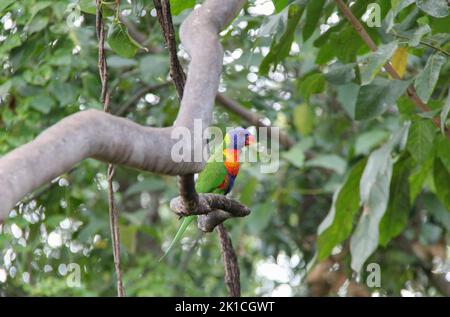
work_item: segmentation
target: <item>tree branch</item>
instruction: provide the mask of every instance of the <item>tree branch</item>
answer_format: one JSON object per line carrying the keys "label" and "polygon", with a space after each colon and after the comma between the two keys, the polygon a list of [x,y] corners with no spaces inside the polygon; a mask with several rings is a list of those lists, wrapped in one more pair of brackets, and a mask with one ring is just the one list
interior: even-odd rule
{"label": "tree branch", "polygon": [[[245,120],[251,124],[257,127],[264,127],[268,128],[268,136],[270,139],[271,130],[272,126],[263,123],[263,117],[256,113],[249,110],[245,108],[237,102],[228,97],[224,95],[219,93],[216,97],[216,101],[228,110],[238,115]],[[280,131],[279,135],[280,139],[280,143],[286,148],[288,149],[294,145],[295,141],[289,137],[286,133]]]}
{"label": "tree branch", "polygon": [[[236,255],[233,248],[231,241],[225,228],[222,223],[226,219],[233,215],[218,209],[211,210],[211,201],[209,201],[209,210],[208,214],[198,217],[198,226],[204,231],[212,231],[214,227],[218,225],[218,230],[225,270],[225,280],[231,296],[240,296],[240,291],[239,268]],[[179,61],[177,54],[175,35],[170,8],[170,4],[168,0],[154,0],[158,18],[165,38],[166,46],[168,47],[170,59],[170,74],[175,84],[180,99],[183,99],[183,91],[186,77]],[[179,176],[179,185],[180,193],[184,207],[190,210],[195,210],[203,207],[195,190],[194,174]],[[223,200],[223,198],[216,197],[216,202]],[[204,196],[202,201],[211,196]],[[183,214],[187,214],[185,209]]]}
{"label": "tree branch", "polygon": [[[170,8],[170,3],[166,0],[153,0],[157,13],[157,17],[164,36],[164,40],[169,52],[170,67],[170,75],[175,85],[179,100],[181,101],[183,97],[186,78],[185,74],[178,59],[176,46],[175,35]],[[185,175],[179,176],[178,181],[180,194],[183,199],[184,204],[194,211],[198,208],[198,196],[195,189],[194,173]]]}
{"label": "tree branch", "polygon": [[[370,36],[359,21],[353,14],[349,7],[345,4],[343,0],[335,0],[337,5],[359,35],[361,38],[368,46],[373,52],[377,51],[377,46]],[[432,110],[419,98],[413,85],[408,87],[406,92],[407,96],[414,102],[417,108],[424,112],[428,112]],[[387,72],[395,79],[400,80],[400,77],[396,71],[388,61],[384,66]],[[431,120],[440,129],[440,119],[436,117]],[[446,128],[446,135],[450,140],[450,130]]]}
{"label": "tree branch", "polygon": [[170,4],[168,0],[153,0],[157,14],[158,20],[162,29],[166,46],[167,46],[169,52],[170,64],[170,75],[174,82],[180,100],[182,99],[183,95],[186,76],[180,63],[177,54],[177,47],[175,39],[175,33],[172,21],[172,18],[170,10]]}
{"label": "tree branch", "polygon": [[[195,118],[201,120],[205,128],[210,124],[215,96],[217,92],[222,65],[223,51],[218,39],[218,32],[232,20],[242,7],[244,0],[207,0],[201,7],[193,11],[181,25],[180,34],[181,41],[191,58],[184,94],[177,117],[172,127],[162,128],[143,127],[129,120],[94,110],[86,110],[67,117],[43,132],[33,141],[18,148],[0,158],[0,218],[4,218],[7,214],[23,196],[65,172],[84,159],[90,157],[104,161],[168,175],[185,175],[199,172],[206,162],[173,162],[170,149],[179,141],[170,135],[178,127],[185,127],[192,131]],[[188,144],[189,150],[194,151],[198,145]],[[207,145],[204,139],[202,146]]]}
{"label": "tree branch", "polygon": [[227,231],[221,222],[217,227],[218,234],[221,241],[228,241],[225,243],[221,243],[221,251],[224,264],[225,274],[225,283],[229,292],[230,297],[240,297],[241,293],[240,286],[240,271],[236,254],[233,249],[232,242],[229,236]]}
{"label": "tree branch", "polygon": [[156,85],[146,86],[138,90],[135,95],[134,95],[116,111],[115,110],[115,115],[120,116],[122,116],[129,111],[132,106],[148,93],[153,92],[162,88],[166,87],[172,83],[169,82],[166,82]]}
{"label": "tree branch", "polygon": [[147,52],[156,54],[161,53],[162,53],[162,49],[160,47],[156,47],[152,46],[147,43],[147,36],[140,32],[135,25],[131,22],[125,17],[119,14],[119,18],[121,22],[125,25],[131,37],[132,38],[143,46]]}
{"label": "tree branch", "polygon": [[[422,46],[423,45],[447,55],[447,57],[450,57],[450,52],[447,51],[443,48],[432,44],[422,40],[419,40],[419,42]],[[393,30],[391,31],[393,32],[386,33],[392,35],[395,37],[411,41],[411,38],[405,35],[397,33]]]}
{"label": "tree branch", "polygon": [[198,208],[195,210],[186,205],[184,199],[181,195],[171,200],[170,205],[171,210],[179,216],[183,216],[198,215],[198,228],[204,232],[212,232],[214,228],[227,219],[234,217],[244,217],[250,214],[250,210],[244,205],[223,195],[207,193],[198,194]]}

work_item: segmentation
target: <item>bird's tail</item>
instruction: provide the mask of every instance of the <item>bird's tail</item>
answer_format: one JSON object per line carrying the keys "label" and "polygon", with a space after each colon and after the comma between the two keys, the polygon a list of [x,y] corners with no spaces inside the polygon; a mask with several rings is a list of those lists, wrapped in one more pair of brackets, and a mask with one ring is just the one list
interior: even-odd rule
{"label": "bird's tail", "polygon": [[184,217],[184,218],[175,236],[171,242],[168,248],[158,262],[161,262],[167,255],[172,249],[181,239],[183,235],[187,228],[190,224],[195,218],[196,217],[195,215],[191,215],[191,216]]}

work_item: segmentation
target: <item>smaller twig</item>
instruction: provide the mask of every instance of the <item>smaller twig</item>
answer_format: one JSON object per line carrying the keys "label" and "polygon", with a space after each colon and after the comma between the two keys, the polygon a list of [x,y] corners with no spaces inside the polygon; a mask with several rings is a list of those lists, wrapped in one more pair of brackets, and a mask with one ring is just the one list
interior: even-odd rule
{"label": "smaller twig", "polygon": [[138,30],[134,24],[125,17],[119,14],[119,18],[121,22],[125,25],[132,39],[136,41],[138,43],[142,45],[147,52],[155,54],[162,53],[162,49],[160,47],[156,47],[149,44],[147,39],[145,35]]}
{"label": "smaller twig", "polygon": [[170,9],[170,4],[168,0],[153,0],[157,13],[157,17],[163,32],[165,42],[167,49],[168,47],[170,62],[170,75],[173,80],[176,87],[177,93],[180,101],[181,101],[183,94],[186,76],[180,63],[177,54],[177,48],[175,38],[175,33],[173,25],[172,20]]}
{"label": "smaller twig", "polygon": [[[423,45],[433,49],[442,53],[448,56],[450,56],[450,52],[448,52],[444,49],[438,46],[436,46],[430,43],[420,40],[419,43]],[[394,36],[400,38],[410,41],[412,39],[407,36],[397,33],[395,31],[391,31],[393,32],[387,33]]]}
{"label": "smaller twig", "polygon": [[134,95],[123,104],[115,113],[115,115],[120,116],[121,116],[128,112],[132,106],[148,93],[156,91],[162,88],[166,87],[171,84],[170,82],[166,82],[157,85],[153,85],[144,87],[138,90],[135,95]]}
{"label": "smaller twig", "polygon": [[[120,256],[120,240],[118,219],[119,217],[115,204],[114,197],[113,184],[114,166],[109,163],[107,172],[108,182],[108,197],[109,215],[113,252],[114,261],[117,278],[117,292],[119,297],[125,296],[124,288],[123,287]],[[101,101],[104,106],[104,112],[108,113],[110,109],[110,97],[108,87],[108,76],[104,45],[105,37],[105,33],[101,9],[101,0],[96,0],[96,32],[98,40],[98,68],[102,86],[101,97]],[[119,5],[117,1],[115,5]]]}
{"label": "smaller twig", "polygon": [[226,273],[225,276],[225,283],[229,292],[230,297],[240,297],[240,274],[239,265],[237,265],[238,261],[236,254],[233,247],[232,242],[222,222],[221,224],[217,225],[217,229],[220,241],[222,257],[223,257],[224,267]]}

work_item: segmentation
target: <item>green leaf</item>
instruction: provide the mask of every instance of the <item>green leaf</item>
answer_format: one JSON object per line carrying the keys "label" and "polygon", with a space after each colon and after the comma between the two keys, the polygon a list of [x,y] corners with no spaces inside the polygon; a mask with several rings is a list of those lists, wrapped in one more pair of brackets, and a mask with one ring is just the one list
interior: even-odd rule
{"label": "green leaf", "polygon": [[289,151],[283,153],[282,156],[293,165],[298,168],[302,168],[304,165],[305,157],[303,147],[301,144],[296,144],[296,145],[292,147]]}
{"label": "green leaf", "polygon": [[447,33],[448,29],[448,25],[450,25],[450,15],[444,18],[438,18],[430,17],[430,25],[432,30],[432,34],[445,33]]}
{"label": "green leaf", "polygon": [[0,55],[5,54],[5,53],[9,54],[13,48],[20,46],[22,43],[22,41],[19,34],[17,33],[10,35],[7,36],[5,41],[0,45]]}
{"label": "green leaf", "polygon": [[326,63],[333,59],[333,57],[337,57],[342,63],[352,63],[356,61],[356,57],[359,50],[363,45],[364,43],[355,31],[351,26],[347,26],[339,32],[335,32],[331,33],[329,41],[321,47],[317,56],[316,62],[321,65]]}
{"label": "green leaf", "polygon": [[171,11],[172,15],[176,16],[178,15],[185,10],[188,9],[192,8],[196,4],[196,0],[169,0]]}
{"label": "green leaf", "polygon": [[439,17],[437,18],[446,17],[448,14],[448,7],[447,0],[416,0],[417,5],[421,10],[434,17]]}
{"label": "green leaf", "polygon": [[407,225],[408,217],[411,206],[410,203],[410,190],[408,181],[411,170],[411,159],[407,157],[400,160],[394,165],[393,174],[390,187],[390,197],[387,209],[381,221],[379,231],[380,229],[380,236],[379,241],[381,246],[386,246],[391,239],[399,235]]}
{"label": "green leaf", "polygon": [[258,36],[263,37],[267,37],[277,32],[282,32],[286,26],[287,25],[288,17],[288,12],[289,10],[287,8],[276,14],[268,16],[265,18],[258,32]]}
{"label": "green leaf", "polygon": [[76,102],[77,94],[75,88],[74,90],[74,86],[67,83],[65,83],[58,81],[54,81],[50,84],[49,88],[51,92],[57,100],[61,106],[71,104]]}
{"label": "green leaf", "polygon": [[431,32],[431,27],[427,24],[423,25],[421,25],[417,28],[415,30],[410,40],[409,41],[409,46],[414,47],[418,46],[423,36]]}
{"label": "green leaf", "polygon": [[315,118],[313,110],[309,104],[303,103],[295,108],[293,112],[294,118],[294,124],[300,134],[306,136],[310,134],[313,130],[314,126],[314,122]]}
{"label": "green leaf", "polygon": [[325,85],[326,85],[324,76],[320,73],[312,73],[307,76],[301,80],[300,79],[299,86],[299,92],[302,97],[307,101],[308,101],[311,95],[320,93],[324,91],[325,89]]}
{"label": "green leaf", "polygon": [[39,95],[31,97],[31,102],[30,100],[29,106],[40,112],[44,114],[48,114],[53,106],[55,105],[55,101],[52,98],[45,94],[39,94]]}
{"label": "green leaf", "polygon": [[346,160],[345,160],[339,156],[334,154],[329,155],[325,154],[321,154],[323,155],[318,155],[312,159],[308,160],[305,165],[305,166],[310,167],[319,167],[335,171],[339,174],[344,174],[345,170],[346,170],[347,164]]}
{"label": "green leaf", "polygon": [[[96,1],[94,0],[80,0],[79,3],[80,10],[85,13],[91,14],[94,15],[96,14]],[[114,15],[116,11],[116,4],[115,2],[111,0],[112,1],[102,1],[101,4],[101,10],[104,17],[108,17]]]}
{"label": "green leaf", "polygon": [[450,172],[446,168],[440,159],[436,158],[434,162],[433,172],[434,184],[436,189],[436,193],[438,197],[446,208],[450,211]]}
{"label": "green leaf", "polygon": [[359,91],[355,107],[355,120],[367,120],[372,119],[380,115],[389,107],[395,104],[397,100],[406,90],[410,82],[397,80],[390,80],[382,78],[376,78],[371,84],[361,87]]}
{"label": "green leaf", "polygon": [[359,182],[367,160],[364,159],[358,162],[352,169],[340,189],[338,189],[334,195],[332,206],[328,214],[319,226],[318,231],[317,247],[318,251],[318,259],[322,260],[329,256],[335,246],[343,242],[351,233],[353,226],[353,220],[359,209]]}
{"label": "green leaf", "polygon": [[360,194],[363,205],[363,213],[350,240],[351,264],[352,269],[356,272],[360,272],[366,260],[377,249],[379,238],[379,225],[388,205],[389,195],[389,189],[392,172],[392,161],[390,152],[387,148],[384,147],[372,153],[362,176],[360,184]]}
{"label": "green leaf", "polygon": [[423,185],[431,170],[433,166],[433,158],[430,158],[425,162],[417,168],[417,170],[412,173],[411,174],[409,178],[410,197],[410,201],[412,205],[422,190]]}
{"label": "green leaf", "polygon": [[426,103],[429,99],[433,92],[439,77],[439,74],[443,65],[445,64],[446,58],[440,54],[437,53],[432,55],[428,60],[424,68],[419,74],[416,78],[414,85],[417,91],[418,96]]}
{"label": "green leaf", "polygon": [[0,12],[2,12],[9,7],[9,6],[15,2],[17,1],[14,0],[2,0],[0,3]]}
{"label": "green leaf", "polygon": [[381,69],[392,56],[397,48],[397,42],[394,41],[387,44],[383,44],[379,46],[377,51],[369,53],[361,57],[360,62],[361,85],[366,85],[370,83],[375,77]]}
{"label": "green leaf", "polygon": [[423,163],[429,156],[433,148],[433,142],[435,138],[435,128],[433,124],[430,120],[426,119],[420,119],[413,122],[410,130],[408,139],[407,148],[410,153],[415,160],[419,163]]}
{"label": "green leaf", "polygon": [[316,0],[312,1],[309,1],[306,7],[306,15],[305,24],[302,31],[303,41],[307,41],[314,32],[318,23],[320,19],[322,10],[326,1],[324,0]]}
{"label": "green leaf", "polygon": [[28,83],[35,85],[43,86],[44,85],[51,79],[52,75],[52,69],[49,65],[45,64],[42,65],[42,66],[35,69],[28,69],[24,72],[23,77]]}
{"label": "green leaf", "polygon": [[289,0],[272,0],[273,3],[275,8],[275,12],[279,13],[280,12],[288,5]]}
{"label": "green leaf", "polygon": [[348,83],[350,84],[342,85],[337,87],[337,99],[351,119],[355,119],[355,113],[356,103],[358,96],[360,88],[360,86],[359,85],[352,83]]}
{"label": "green leaf", "polygon": [[346,64],[342,64],[338,62],[334,63],[330,67],[329,71],[324,75],[327,81],[328,81],[333,84],[337,85],[341,85],[346,84],[350,82],[354,79],[356,78],[355,69],[356,64],[354,63]]}
{"label": "green leaf", "polygon": [[415,104],[411,99],[406,96],[401,96],[397,101],[397,105],[399,112],[403,115],[407,117],[411,117],[411,115],[417,112],[417,109]]}
{"label": "green leaf", "polygon": [[437,157],[439,157],[444,165],[447,169],[450,174],[450,141],[447,137],[442,135],[438,135],[436,142],[435,140],[436,147]]}
{"label": "green leaf", "polygon": [[293,40],[294,40],[295,32],[297,25],[304,10],[304,8],[297,5],[290,5],[288,9],[288,19],[286,29],[282,36],[281,36],[279,40],[275,38],[272,42],[271,47],[269,53],[265,56],[260,65],[259,70],[259,75],[267,75],[270,69],[275,69],[277,65],[283,61],[289,54]]}
{"label": "green leaf", "polygon": [[393,165],[392,152],[399,148],[403,147],[403,143],[408,134],[409,123],[406,123],[388,142],[369,156],[368,161],[361,178],[360,185],[360,198],[363,205],[363,211],[355,230],[350,240],[351,266],[354,271],[359,273],[368,257],[376,250],[379,240],[379,228],[380,222],[385,213],[388,206]]}
{"label": "green leaf", "polygon": [[264,229],[266,229],[269,224],[272,217],[275,212],[276,208],[274,202],[265,202],[267,203],[262,203],[255,206],[252,211],[250,215],[246,217],[246,224],[249,230],[250,234],[257,236],[259,236]]}
{"label": "green leaf", "polygon": [[112,23],[109,29],[107,40],[107,42],[113,51],[120,56],[127,58],[133,57],[136,53],[139,47],[132,41],[124,24],[116,21]]}
{"label": "green leaf", "polygon": [[49,19],[49,18],[45,16],[41,17],[37,16],[32,20],[28,26],[28,28],[27,30],[30,35],[34,33],[38,32],[42,30],[47,26]]}
{"label": "green leaf", "polygon": [[381,130],[373,130],[360,134],[356,139],[354,147],[355,149],[355,155],[368,155],[373,148],[379,145],[388,138],[389,134],[385,131]]}
{"label": "green leaf", "polygon": [[79,2],[80,10],[86,13],[91,14],[96,14],[96,1],[94,0],[80,0]]}

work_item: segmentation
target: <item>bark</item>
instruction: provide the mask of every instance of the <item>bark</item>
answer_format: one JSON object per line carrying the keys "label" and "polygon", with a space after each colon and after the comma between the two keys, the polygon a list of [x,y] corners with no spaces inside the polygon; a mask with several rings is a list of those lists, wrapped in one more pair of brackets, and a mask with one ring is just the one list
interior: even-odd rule
{"label": "bark", "polygon": [[[164,128],[152,128],[139,125],[129,120],[94,110],[88,110],[74,114],[62,120],[39,135],[35,140],[16,149],[0,158],[0,220],[4,217],[23,196],[65,172],[84,159],[91,157],[104,161],[168,175],[184,175],[199,172],[206,162],[174,162],[171,157],[171,148],[178,140],[171,138],[171,133],[177,126],[192,129],[195,118],[201,120],[205,129],[210,124],[214,102],[218,87],[222,64],[223,51],[217,34],[237,15],[245,0],[207,0],[201,7],[193,11],[180,26],[181,42],[191,58],[184,93],[179,112],[173,126]],[[189,149],[194,150],[196,144],[192,144]]]}

